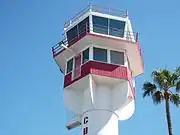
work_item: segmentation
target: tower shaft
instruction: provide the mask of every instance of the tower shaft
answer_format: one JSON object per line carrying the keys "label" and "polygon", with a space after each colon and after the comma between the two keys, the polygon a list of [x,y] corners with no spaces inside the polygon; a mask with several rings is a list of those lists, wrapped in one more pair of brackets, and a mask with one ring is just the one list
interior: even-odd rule
{"label": "tower shaft", "polygon": [[82,117],[82,135],[114,135],[118,135],[118,116],[113,112],[109,110],[105,109],[93,109],[85,112]]}
{"label": "tower shaft", "polygon": [[107,87],[102,85],[100,86],[99,86],[95,89],[90,90],[90,89],[85,90],[84,93],[84,101],[82,119],[82,135],[108,135],[112,134],[114,135],[118,135],[118,115],[116,115],[112,108],[112,91]]}

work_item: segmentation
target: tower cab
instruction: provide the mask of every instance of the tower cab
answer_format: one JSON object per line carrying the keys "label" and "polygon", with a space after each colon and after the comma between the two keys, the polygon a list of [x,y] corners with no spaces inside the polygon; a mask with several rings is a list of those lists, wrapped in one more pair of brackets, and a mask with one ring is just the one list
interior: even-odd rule
{"label": "tower cab", "polygon": [[64,75],[64,89],[72,88],[76,90],[82,89],[88,86],[87,76],[90,74],[94,74],[94,79],[96,83],[102,83],[106,84],[113,85],[117,83],[117,79],[125,80],[129,80],[133,91],[133,83],[132,85],[133,78],[143,73],[144,70],[141,52],[139,45],[138,37],[138,33],[134,33],[132,29],[131,23],[129,19],[126,11],[120,11],[101,7],[93,5],[88,6],[69,21],[65,23],[64,28],[64,39],[56,45],[52,47],[53,56],[61,71]]}

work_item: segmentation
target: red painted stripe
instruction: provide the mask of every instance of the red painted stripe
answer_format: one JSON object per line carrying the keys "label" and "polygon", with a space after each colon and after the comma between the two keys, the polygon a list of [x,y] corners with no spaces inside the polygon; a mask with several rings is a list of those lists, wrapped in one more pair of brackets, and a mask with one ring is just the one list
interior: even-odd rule
{"label": "red painted stripe", "polygon": [[98,75],[101,76],[105,76],[115,78],[123,79],[129,81],[129,82],[132,92],[133,97],[130,96],[129,98],[135,99],[135,88],[133,86],[132,78],[130,72],[127,67],[121,66],[105,63],[98,62],[94,61],[88,61],[88,62],[81,66],[81,76],[73,80],[72,79],[72,73],[70,73],[65,76],[64,83],[64,88],[70,85],[84,77],[90,74]]}
{"label": "red painted stripe", "polygon": [[121,66],[105,63],[98,62],[92,61],[90,61],[81,66],[81,76],[73,80],[72,79],[72,73],[70,73],[65,76],[64,83],[64,88],[70,85],[84,77],[90,74],[98,75],[101,76],[105,76],[115,78],[123,79],[129,81],[130,86],[132,91],[132,97],[131,95],[129,96],[130,100],[136,99],[135,98],[135,88],[133,86],[132,78],[130,72],[127,67]]}

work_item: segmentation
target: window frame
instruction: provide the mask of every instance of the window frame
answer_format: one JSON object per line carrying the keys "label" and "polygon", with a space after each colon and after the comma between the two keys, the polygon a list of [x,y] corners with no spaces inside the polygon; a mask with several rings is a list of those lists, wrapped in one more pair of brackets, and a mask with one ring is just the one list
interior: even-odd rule
{"label": "window frame", "polygon": [[[109,63],[108,58],[108,49],[106,48],[99,47],[95,46],[94,45],[92,51],[94,52],[92,53],[93,57],[92,55],[93,61],[101,62],[104,63]],[[95,48],[103,50],[106,50],[106,62],[105,61],[95,60],[94,57],[95,59],[94,53],[95,55],[94,50]]]}
{"label": "window frame", "polygon": [[[87,47],[81,51],[82,58],[81,61],[81,65],[85,64],[86,63],[90,60],[90,47]],[[84,62],[83,61],[84,57],[83,52],[87,51],[85,50],[89,50],[88,53],[88,60]]]}
{"label": "window frame", "polygon": [[[90,48],[90,52],[89,56],[90,54],[90,59],[89,60],[100,62],[108,64],[111,64],[121,66],[129,66],[127,64],[127,60],[126,51],[123,49],[119,49],[117,50],[113,48],[103,47],[99,45],[94,45],[96,44],[93,45],[88,48]],[[94,48],[98,48],[107,50],[107,62],[105,62],[94,60]],[[111,63],[111,53],[110,55],[111,51],[113,51],[122,52],[124,55],[124,65],[117,64]]]}
{"label": "window frame", "polygon": [[[110,58],[109,63],[111,64],[123,66],[125,66],[125,53],[126,52],[122,51],[117,50],[119,51],[115,50],[111,50],[110,48],[109,52],[109,56]],[[113,52],[122,53],[123,55],[123,64],[113,63],[112,63],[112,59],[111,52]]]}
{"label": "window frame", "polygon": [[[84,34],[84,33],[79,33],[83,31],[79,30],[79,28],[81,25],[79,24],[84,23],[83,25],[85,26],[80,28],[83,29],[81,28],[85,28],[85,32],[86,34],[87,29],[86,31],[86,22],[88,26],[89,25],[90,25],[90,17],[88,16],[86,17],[76,24],[77,25],[78,35],[80,35]],[[91,29],[88,29],[88,33],[89,31]],[[85,20],[85,24],[84,22]],[[87,20],[89,21],[86,21]],[[89,26],[89,27],[90,27],[91,26]]]}
{"label": "window frame", "polygon": [[[67,35],[68,43],[70,43],[74,41],[77,37],[79,32],[78,31],[78,25],[74,25],[72,28],[67,31]],[[72,32],[69,31],[73,31],[71,30],[75,29],[76,31],[76,35],[72,38],[72,36],[70,36],[71,38],[69,38],[69,34],[70,35],[72,35]]]}
{"label": "window frame", "polygon": [[[80,25],[79,24],[85,21],[85,20],[89,20],[87,22],[85,22],[85,24],[88,23],[89,26],[90,27],[90,16],[87,16],[77,23],[75,23],[72,27],[68,29],[66,32],[66,37],[67,37],[68,43],[73,42],[80,35],[80,32],[82,32],[81,30],[79,30],[79,27]],[[78,32],[76,34],[77,34],[74,38],[71,39],[68,38],[68,34],[71,30],[76,27],[76,31]],[[88,29],[88,32],[90,31],[90,29]],[[85,33],[86,33],[86,30]],[[85,26],[86,27],[86,26]],[[82,34],[82,33],[81,34]]]}
{"label": "window frame", "polygon": [[[125,34],[126,25],[126,21],[122,21],[113,19],[109,19],[109,23],[108,27],[109,29],[109,33],[108,34],[112,36],[123,38],[124,38]],[[113,35],[113,33],[115,30],[115,29],[122,30],[122,33],[121,32],[119,36]],[[122,25],[123,23],[124,26],[119,28],[117,27],[118,25],[115,27],[110,26],[114,23],[114,24],[117,23],[118,23]],[[113,29],[112,30],[112,28],[113,28]],[[123,28],[124,29],[122,29],[122,28]],[[113,30],[114,28],[114,31]]]}
{"label": "window frame", "polygon": [[[91,14],[92,18],[92,21],[91,19],[93,30],[92,28],[92,32],[100,34],[109,35],[107,36],[112,36],[120,38],[125,38],[126,30],[127,21],[123,19],[112,18],[108,18],[108,16],[100,16],[93,14],[92,16]],[[106,32],[102,33],[94,31],[94,21],[93,23],[94,16],[96,17],[103,18],[107,19],[107,34],[104,33]],[[110,34],[111,29],[110,25],[111,23],[111,19],[113,21],[117,21],[125,24],[124,25],[122,36],[120,35],[121,36],[116,36],[112,34]]]}
{"label": "window frame", "polygon": [[[95,32],[95,33],[99,33],[99,34],[105,34],[105,35],[109,35],[108,31],[109,32],[109,18],[106,17],[98,16],[97,15],[92,15],[92,25],[93,25],[93,29],[92,29],[93,32]],[[107,20],[107,26],[103,25],[102,24],[100,25],[99,24],[94,24],[94,17],[105,19]],[[98,32],[94,30],[94,28],[97,28],[97,27],[100,28],[100,27],[98,27],[98,26],[104,26],[104,27],[107,27],[107,31],[106,31],[106,29],[104,30],[104,32],[102,33],[102,32]],[[98,25],[98,26],[95,25]],[[95,26],[95,27],[94,27]],[[102,29],[102,28],[101,28]],[[106,32],[107,32],[107,33]]]}
{"label": "window frame", "polygon": [[[71,73],[74,69],[74,61],[75,63],[74,57],[69,58],[66,62],[66,75]],[[73,60],[72,65],[72,70],[68,72],[67,73],[68,69],[68,62],[71,60]]]}

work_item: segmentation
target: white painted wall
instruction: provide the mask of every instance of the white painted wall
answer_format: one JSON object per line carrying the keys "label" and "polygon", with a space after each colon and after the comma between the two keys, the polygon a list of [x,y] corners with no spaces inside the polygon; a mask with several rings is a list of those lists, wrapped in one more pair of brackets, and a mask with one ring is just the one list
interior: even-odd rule
{"label": "white painted wall", "polygon": [[[120,80],[118,84],[112,88],[105,84],[100,82],[96,82],[90,74],[89,79],[89,84],[86,89],[82,90],[78,90],[66,89],[64,93],[65,100],[65,104],[67,108],[77,114],[81,115],[82,120],[82,130],[86,127],[88,127],[88,133],[85,135],[110,135],[108,134],[118,135],[118,120],[125,120],[130,118],[134,112],[135,107],[134,102],[134,100],[130,101],[128,97],[131,93],[131,89],[129,85],[128,81],[124,81]],[[83,124],[84,119],[87,115],[88,119],[88,123]]]}
{"label": "white painted wall", "polygon": [[[90,110],[88,111],[83,114],[82,121],[82,129],[86,128],[87,127],[88,127],[88,131],[86,135],[118,135],[118,117],[113,113],[107,110]],[[87,117],[88,117],[88,123],[84,124],[84,118]],[[83,129],[82,131],[82,135],[83,135]]]}
{"label": "white painted wall", "polygon": [[112,92],[113,92],[113,99],[112,97],[113,103],[113,110],[117,111],[115,110],[121,110],[121,109],[125,104],[127,102],[128,94],[129,93],[128,90],[128,82],[126,81],[119,83],[119,85],[118,85],[114,88]]}
{"label": "white painted wall", "polygon": [[95,95],[94,99],[95,107],[101,109],[110,109],[111,111],[112,107],[112,91],[106,86],[100,85],[99,84],[94,92],[95,94],[93,95]]}
{"label": "white painted wall", "polygon": [[[118,116],[112,111],[112,92],[108,87],[101,85],[99,85],[95,88],[97,89],[93,89],[94,103],[95,104],[94,108],[91,108],[91,106],[88,101],[82,102],[84,103],[83,108],[84,112],[82,118],[82,129],[84,129],[86,126],[88,129],[88,133],[85,135],[110,135],[108,134],[118,135]],[[88,96],[88,92],[86,90],[84,93],[85,98],[86,96],[85,100],[89,100],[87,94]],[[88,123],[84,123],[84,118],[87,117],[88,117]],[[82,135],[83,135],[83,130],[82,131]]]}
{"label": "white painted wall", "polygon": [[82,113],[85,112],[85,111],[93,108],[92,99],[92,97],[90,96],[92,96],[89,88],[87,88],[86,90],[85,88],[83,95],[84,93],[83,97],[83,101],[82,105],[83,103],[82,108]]}
{"label": "white painted wall", "polygon": [[131,99],[127,98],[131,95],[132,96],[131,88],[128,81],[124,81],[124,82],[119,84],[113,91],[113,107],[114,111],[118,114],[119,118],[119,120],[126,120],[130,118],[134,113],[135,107],[134,100],[131,101]]}
{"label": "white painted wall", "polygon": [[64,92],[64,103],[67,109],[75,113],[76,114],[81,114],[83,105],[82,101],[83,103],[83,98],[84,96],[81,90],[77,91],[76,91],[73,89],[65,89]]}

